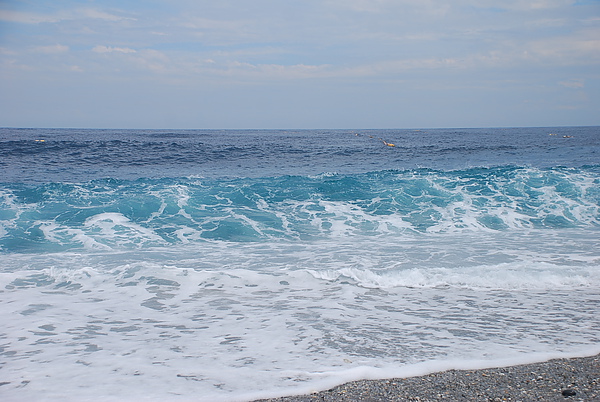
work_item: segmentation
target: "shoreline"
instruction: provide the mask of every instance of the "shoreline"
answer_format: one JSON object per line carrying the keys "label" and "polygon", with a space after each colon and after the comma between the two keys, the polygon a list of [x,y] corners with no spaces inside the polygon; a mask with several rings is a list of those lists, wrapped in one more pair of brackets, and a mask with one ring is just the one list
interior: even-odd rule
{"label": "shoreline", "polygon": [[414,377],[377,380],[362,380],[349,382],[327,390],[306,395],[300,395],[254,400],[257,402],[371,401],[502,401],[600,401],[600,354],[586,357],[553,359],[545,362],[504,367],[472,370],[451,370]]}

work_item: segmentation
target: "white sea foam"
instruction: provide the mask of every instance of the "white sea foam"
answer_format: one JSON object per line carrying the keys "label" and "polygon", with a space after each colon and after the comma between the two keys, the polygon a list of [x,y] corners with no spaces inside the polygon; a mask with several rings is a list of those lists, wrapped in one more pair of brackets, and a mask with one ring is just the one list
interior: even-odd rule
{"label": "white sea foam", "polygon": [[[587,232],[572,230],[550,235],[540,231],[520,235],[496,233],[476,235],[446,234],[337,239],[333,241],[236,243],[215,241],[167,247],[79,253],[0,255],[3,308],[0,313],[4,371],[3,399],[8,400],[38,399],[42,396],[48,400],[243,400],[324,389],[347,380],[415,375],[450,368],[476,368],[542,360],[550,357],[595,354],[600,343],[598,255]],[[90,224],[126,224],[116,216],[97,216]]]}
{"label": "white sea foam", "polygon": [[35,221],[33,225],[41,230],[45,239],[53,243],[66,245],[79,244],[90,250],[99,249],[110,250],[114,248],[147,246],[154,244],[164,244],[164,239],[157,235],[152,230],[132,221],[120,213],[102,213],[89,217],[81,227],[75,227],[53,221]]}
{"label": "white sea foam", "polygon": [[[346,278],[353,279],[358,285],[370,288],[391,288],[395,287],[422,288],[450,287],[474,289],[504,289],[508,290],[529,289],[569,289],[576,287],[600,286],[600,264],[584,267],[563,267],[545,263],[538,264],[524,263],[512,263],[493,266],[483,266],[444,268],[416,268],[379,272],[367,269],[353,268],[346,268],[322,271],[308,270],[315,278],[330,280],[336,280]],[[485,271],[485,275],[480,274]]]}

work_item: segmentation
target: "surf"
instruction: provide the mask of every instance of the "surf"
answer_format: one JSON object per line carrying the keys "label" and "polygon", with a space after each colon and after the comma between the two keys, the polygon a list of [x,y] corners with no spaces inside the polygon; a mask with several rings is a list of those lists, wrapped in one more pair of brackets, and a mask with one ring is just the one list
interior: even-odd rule
{"label": "surf", "polygon": [[436,171],[428,169],[397,171],[381,171],[350,175],[332,174],[313,176],[289,176],[258,178],[220,179],[185,178],[122,180],[106,179],[80,183],[51,183],[38,186],[4,185],[1,192],[0,249],[4,252],[23,250],[61,251],[80,248],[134,248],[217,240],[237,242],[282,239],[323,239],[347,236],[381,236],[391,233],[424,233],[475,232],[538,229],[558,230],[581,227],[597,228],[600,222],[600,193],[598,189],[598,166],[579,168],[553,168],[503,167],[454,171]]}

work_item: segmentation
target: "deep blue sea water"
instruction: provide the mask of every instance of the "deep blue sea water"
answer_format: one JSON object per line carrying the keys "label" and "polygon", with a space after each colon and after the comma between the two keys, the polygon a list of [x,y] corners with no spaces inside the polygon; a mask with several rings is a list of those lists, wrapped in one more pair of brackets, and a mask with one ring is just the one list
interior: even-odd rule
{"label": "deep blue sea water", "polygon": [[600,127],[401,130],[138,130],[0,129],[0,319],[0,395],[3,400],[240,400],[318,390],[352,379],[413,375],[442,369],[491,366],[600,353]]}

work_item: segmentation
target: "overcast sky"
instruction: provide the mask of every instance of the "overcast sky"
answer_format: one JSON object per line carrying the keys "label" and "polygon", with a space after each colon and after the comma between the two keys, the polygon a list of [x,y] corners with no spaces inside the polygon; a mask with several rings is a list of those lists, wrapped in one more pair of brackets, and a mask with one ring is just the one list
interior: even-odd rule
{"label": "overcast sky", "polygon": [[600,125],[600,0],[587,0],[148,0],[142,1],[0,0],[0,127],[173,128],[400,128]]}

